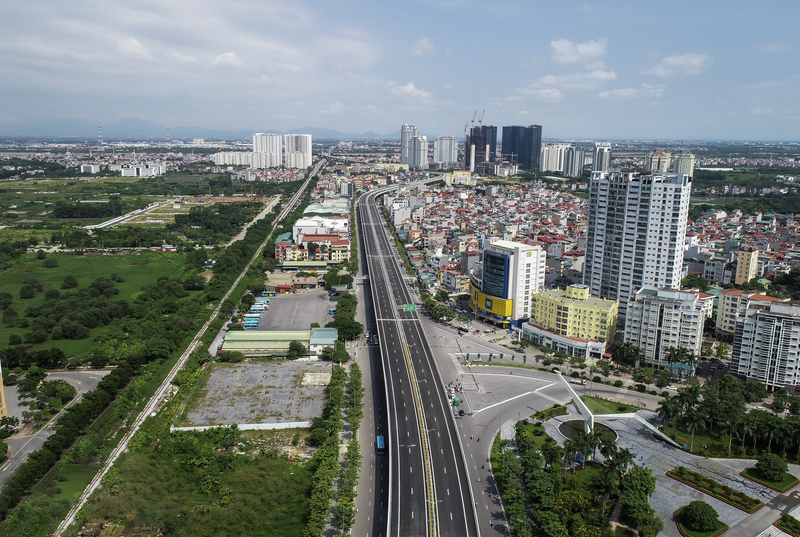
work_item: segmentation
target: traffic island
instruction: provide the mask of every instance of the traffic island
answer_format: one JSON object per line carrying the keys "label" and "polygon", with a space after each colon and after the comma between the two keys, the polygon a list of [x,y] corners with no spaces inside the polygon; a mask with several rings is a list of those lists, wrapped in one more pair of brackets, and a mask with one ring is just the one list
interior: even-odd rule
{"label": "traffic island", "polygon": [[783,531],[795,537],[800,537],[800,521],[788,514],[784,514],[782,518],[775,522],[774,525]]}
{"label": "traffic island", "polygon": [[667,472],[666,475],[691,487],[750,514],[755,512],[764,506],[761,501],[750,497],[745,494],[730,487],[719,483],[712,479],[706,477],[699,473],[689,470],[682,466],[680,466]]}
{"label": "traffic island", "polygon": [[748,468],[739,473],[740,475],[748,479],[778,492],[784,493],[797,485],[800,480],[789,473],[784,474],[783,479],[779,481],[768,480],[757,468]]}
{"label": "traffic island", "polygon": [[684,511],[689,507],[688,505],[678,509],[673,513],[673,517],[676,523],[678,530],[683,537],[717,537],[723,534],[729,529],[728,525],[718,520],[714,520],[715,526],[712,530],[704,531],[698,531],[690,528],[690,522],[684,515]]}

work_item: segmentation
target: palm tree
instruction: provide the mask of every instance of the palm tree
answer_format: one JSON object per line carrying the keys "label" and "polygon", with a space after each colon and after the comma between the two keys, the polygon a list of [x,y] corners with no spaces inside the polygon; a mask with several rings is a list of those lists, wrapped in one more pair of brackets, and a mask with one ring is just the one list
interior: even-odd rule
{"label": "palm tree", "polygon": [[690,410],[693,410],[699,399],[699,387],[695,386],[688,386],[679,393],[678,399],[681,403],[681,406],[684,414]]}
{"label": "palm tree", "polygon": [[[580,458],[581,459],[582,469],[585,469],[586,452],[590,449],[587,433],[580,433],[574,440],[575,447]],[[573,467],[573,473],[575,473],[575,469]]]}
{"label": "palm tree", "polygon": [[679,399],[675,398],[669,398],[662,401],[660,406],[657,410],[658,415],[664,422],[665,430],[671,421],[673,428],[673,436],[674,434],[674,420],[680,415],[681,407],[681,403]]}
{"label": "palm tree", "polygon": [[637,370],[639,367],[639,363],[642,357],[642,350],[631,342],[627,341],[618,346],[615,351],[615,356],[620,363],[627,365],[633,365]]}
{"label": "palm tree", "polygon": [[628,469],[635,461],[635,455],[627,448],[617,449],[609,464],[609,470],[616,475],[618,480],[622,478],[626,474]]}
{"label": "palm tree", "polygon": [[575,455],[578,451],[576,441],[567,439],[564,443],[563,447],[564,453],[564,465],[565,475],[567,471],[569,463],[575,459]]}
{"label": "palm tree", "polygon": [[757,431],[758,425],[755,420],[751,413],[746,413],[743,417],[741,424],[742,438],[742,444],[741,449],[744,454],[745,448],[745,441],[748,434],[753,434]]}
{"label": "palm tree", "polygon": [[606,437],[597,429],[595,429],[589,433],[585,434],[585,439],[588,447],[592,452],[592,460],[594,461],[596,458],[596,452],[598,447],[602,445],[603,439]]}
{"label": "palm tree", "polygon": [[616,493],[619,489],[619,482],[616,476],[611,472],[603,472],[596,477],[591,486],[596,495],[603,498],[602,505],[602,511],[605,515],[606,509],[606,505],[608,497]]}
{"label": "palm tree", "polygon": [[610,439],[603,436],[599,446],[601,455],[608,461],[614,458],[617,452],[617,446],[615,441]]}
{"label": "palm tree", "polygon": [[683,425],[691,432],[690,447],[690,451],[693,451],[693,440],[696,430],[705,428],[706,424],[704,418],[698,411],[692,409],[684,414],[683,418],[684,422]]}

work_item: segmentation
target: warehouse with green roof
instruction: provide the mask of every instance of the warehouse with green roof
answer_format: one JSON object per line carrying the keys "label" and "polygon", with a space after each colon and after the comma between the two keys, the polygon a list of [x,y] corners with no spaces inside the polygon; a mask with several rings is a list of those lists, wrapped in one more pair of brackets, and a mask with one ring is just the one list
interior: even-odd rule
{"label": "warehouse with green roof", "polygon": [[247,356],[260,356],[283,355],[288,353],[290,342],[295,341],[301,342],[307,349],[310,355],[315,356],[321,355],[323,350],[329,347],[333,348],[338,337],[338,330],[334,328],[312,328],[311,330],[291,331],[264,331],[252,330],[227,332],[220,352],[231,351],[237,351]]}

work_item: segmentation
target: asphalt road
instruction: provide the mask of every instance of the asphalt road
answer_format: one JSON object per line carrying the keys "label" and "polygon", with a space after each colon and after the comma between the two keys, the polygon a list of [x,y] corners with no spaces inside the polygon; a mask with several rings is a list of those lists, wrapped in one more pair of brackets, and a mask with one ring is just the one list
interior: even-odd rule
{"label": "asphalt road", "polygon": [[[13,437],[5,440],[8,445],[11,455],[8,461],[0,467],[0,488],[7,479],[21,464],[25,462],[31,453],[41,448],[45,441],[54,431],[53,427],[57,420],[65,410],[64,409],[33,435]],[[92,370],[88,371],[59,371],[49,373],[47,380],[63,379],[75,387],[78,392],[75,398],[66,405],[65,409],[77,403],[85,393],[94,389],[103,377],[108,374],[111,370]],[[7,400],[9,407],[9,415],[21,418],[21,413],[24,408],[17,404],[17,390],[9,388],[7,395],[13,396]]]}
{"label": "asphalt road", "polygon": [[[376,430],[384,432],[388,442],[389,478],[391,484],[386,501],[389,507],[388,535],[432,535],[455,536],[478,535],[473,496],[455,420],[426,335],[417,312],[404,312],[402,305],[414,303],[376,203],[377,193],[371,193],[361,198],[358,205],[359,231],[367,268],[374,319],[369,325],[378,338],[388,400],[388,425],[376,419]],[[373,529],[373,535],[385,534]]]}

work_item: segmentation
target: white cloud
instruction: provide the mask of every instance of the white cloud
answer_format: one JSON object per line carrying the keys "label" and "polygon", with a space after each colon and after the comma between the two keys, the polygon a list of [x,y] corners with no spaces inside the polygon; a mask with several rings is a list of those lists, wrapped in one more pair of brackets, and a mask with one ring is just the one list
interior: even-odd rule
{"label": "white cloud", "polygon": [[389,85],[390,92],[397,97],[403,97],[423,100],[432,98],[433,94],[421,88],[416,88],[412,81],[405,85],[398,85],[394,82],[390,82]]}
{"label": "white cloud", "polygon": [[523,95],[530,96],[543,100],[553,102],[559,100],[564,96],[558,88],[545,88],[541,89],[535,88],[526,88],[518,91]]}
{"label": "white cloud", "polygon": [[767,115],[772,114],[773,110],[769,108],[765,108],[761,107],[763,108],[753,108],[749,110],[750,113],[754,115]]}
{"label": "white cloud", "polygon": [[710,66],[713,61],[712,57],[708,55],[691,53],[693,54],[676,55],[665,57],[655,66],[651,69],[644,71],[643,74],[650,74],[661,77],[667,77],[679,74],[700,74]]}
{"label": "white cloud", "polygon": [[140,59],[152,59],[150,52],[136,39],[129,37],[118,42],[118,50],[124,55],[131,58]]}
{"label": "white cloud", "polygon": [[217,55],[214,59],[213,58],[211,63],[218,66],[237,67],[243,66],[242,61],[238,59],[238,58],[234,52],[228,52]]}
{"label": "white cloud", "polygon": [[602,38],[596,41],[589,41],[582,43],[576,43],[566,39],[562,39],[551,41],[550,45],[552,50],[552,59],[557,63],[586,63],[600,58],[606,54],[607,44],[607,38]]}
{"label": "white cloud", "polygon": [[328,104],[323,108],[318,111],[322,114],[332,114],[342,112],[345,108],[345,104],[341,102],[336,101]]}
{"label": "white cloud", "polygon": [[435,46],[432,40],[426,37],[418,40],[414,45],[412,51],[412,55],[417,56],[423,56],[429,54],[435,50]]}
{"label": "white cloud", "polygon": [[529,87],[533,89],[542,88],[577,89],[596,89],[606,82],[617,78],[615,71],[599,70],[585,72],[577,72],[565,75],[548,75],[541,77]]}
{"label": "white cloud", "polygon": [[645,97],[661,97],[664,92],[664,86],[662,85],[655,86],[643,84],[642,87],[626,88],[600,92],[598,96],[605,99],[611,98],[614,99],[633,99]]}

